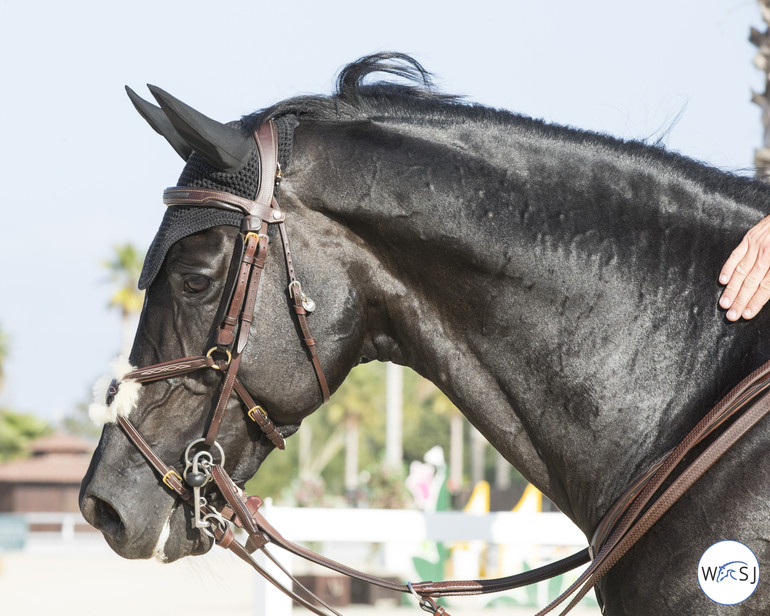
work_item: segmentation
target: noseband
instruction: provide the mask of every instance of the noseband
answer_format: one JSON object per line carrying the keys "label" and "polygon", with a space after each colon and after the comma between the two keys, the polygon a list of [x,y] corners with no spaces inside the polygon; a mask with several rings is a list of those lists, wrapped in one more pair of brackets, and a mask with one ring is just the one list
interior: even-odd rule
{"label": "noseband", "polygon": [[[220,191],[186,187],[168,188],[163,195],[165,205],[215,207],[244,213],[241,229],[244,247],[230,300],[217,327],[213,345],[202,355],[176,359],[127,372],[121,380],[143,384],[206,369],[220,370],[224,380],[204,437],[190,443],[185,452],[185,469],[181,472],[163,462],[124,415],[117,416],[118,424],[174,493],[194,507],[194,525],[214,538],[220,546],[230,549],[283,592],[315,614],[338,613],[295,581],[316,603],[283,586],[251,556],[258,548],[279,567],[283,568],[264,547],[270,542],[296,555],[337,572],[391,590],[415,595],[420,608],[436,616],[449,615],[444,608],[437,605],[433,597],[476,595],[522,587],[563,573],[592,560],[591,565],[567,591],[537,615],[545,615],[575,593],[566,613],[679,498],[711,466],[770,411],[770,361],[751,374],[703,417],[682,442],[628,489],[600,523],[588,549],[561,560],[522,574],[491,580],[470,580],[400,584],[357,571],[286,540],[259,512],[259,496],[246,497],[224,470],[224,452],[215,440],[233,391],[245,403],[248,415],[276,447],[284,449],[284,439],[261,405],[257,404],[236,376],[249,335],[259,286],[269,246],[268,226],[279,227],[289,281],[288,290],[324,402],[329,399],[329,390],[306,318],[315,306],[304,294],[295,274],[285,225],[285,214],[279,207],[274,192],[280,181],[280,167],[277,160],[277,133],[273,120],[262,125],[254,134],[260,163],[260,184],[254,201]],[[201,494],[201,488],[212,480],[227,503],[219,512]],[[243,528],[249,536],[244,545],[235,541],[231,522]],[[108,391],[107,406],[117,394],[120,383],[114,380]],[[712,440],[706,449],[703,444],[709,436]]]}

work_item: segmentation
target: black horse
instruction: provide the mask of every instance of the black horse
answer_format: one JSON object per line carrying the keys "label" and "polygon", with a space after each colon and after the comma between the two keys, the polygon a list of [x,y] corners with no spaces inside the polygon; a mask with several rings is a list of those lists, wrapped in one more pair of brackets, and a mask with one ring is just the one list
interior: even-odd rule
{"label": "black horse", "polygon": [[[178,185],[214,188],[253,199],[257,175],[251,132],[269,118],[279,118],[284,167],[280,196],[298,275],[318,309],[309,318],[327,380],[334,390],[357,363],[379,359],[409,366],[438,385],[489,441],[590,537],[601,517],[634,480],[674,445],[723,393],[767,358],[768,310],[750,322],[728,323],[718,305],[720,265],[745,232],[769,210],[770,187],[720,171],[652,146],[562,127],[460,101],[434,91],[422,66],[398,53],[363,58],[342,70],[334,96],[294,98],[225,126],[208,119],[155,88],[159,109],[131,95],[139,110],[187,161]],[[770,614],[770,591],[765,583],[741,606],[723,607],[706,598],[696,581],[699,557],[712,543],[729,538],[749,546],[767,571],[770,564],[770,467],[765,456],[770,425],[765,419],[673,507],[599,585],[607,614]],[[136,366],[204,352],[228,277],[239,219],[220,211],[171,207],[147,257],[142,282],[148,293],[130,360]],[[169,561],[209,550],[211,539],[190,525],[190,507],[174,497],[117,425],[107,424],[81,490],[81,510],[117,553],[129,558],[157,556]],[[321,404],[321,394],[290,312],[285,265],[276,255],[268,259],[240,376],[286,436]],[[202,436],[220,380],[211,369],[145,386],[129,419],[168,464],[178,463],[187,443]],[[273,447],[233,398],[218,439],[226,452],[226,468],[240,485],[250,478]],[[382,71],[400,76],[397,82],[364,84],[365,77]]]}

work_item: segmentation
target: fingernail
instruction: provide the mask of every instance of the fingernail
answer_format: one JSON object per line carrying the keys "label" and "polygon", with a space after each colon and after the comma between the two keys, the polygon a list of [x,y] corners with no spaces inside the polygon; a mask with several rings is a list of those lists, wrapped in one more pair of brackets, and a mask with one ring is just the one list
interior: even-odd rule
{"label": "fingernail", "polygon": [[747,309],[743,312],[743,316],[746,320],[747,319],[751,318],[752,314],[752,313],[751,309]]}
{"label": "fingernail", "polygon": [[727,275],[722,275],[721,277],[720,275],[719,282],[722,284],[726,284],[728,281],[729,280]]}
{"label": "fingernail", "polygon": [[736,320],[738,317],[736,310],[729,310],[726,316],[727,316],[728,320]]}
{"label": "fingernail", "polygon": [[720,302],[721,307],[726,308],[724,309],[729,308],[732,302],[731,302],[730,298],[726,297],[721,297]]}

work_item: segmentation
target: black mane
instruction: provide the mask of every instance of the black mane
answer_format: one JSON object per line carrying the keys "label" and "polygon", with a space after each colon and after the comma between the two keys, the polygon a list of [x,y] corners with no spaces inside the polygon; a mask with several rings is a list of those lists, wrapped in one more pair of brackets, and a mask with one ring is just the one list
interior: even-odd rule
{"label": "black mane", "polygon": [[[309,95],[290,98],[242,118],[243,126],[250,132],[269,119],[293,114],[301,121],[356,121],[410,118],[424,124],[464,121],[491,127],[501,127],[527,134],[615,152],[646,164],[676,172],[701,185],[708,192],[719,193],[728,192],[733,196],[760,206],[770,201],[770,186],[754,179],[718,169],[665,149],[659,145],[637,140],[625,140],[603,134],[550,123],[523,115],[466,102],[459,96],[442,93],[435,88],[431,74],[411,56],[395,52],[384,52],[364,57],[346,66],[338,75],[336,91],[330,95]],[[386,73],[400,82],[384,81],[366,84],[366,79],[376,73]]]}
{"label": "black mane", "polygon": [[[290,114],[296,115],[300,120],[305,119],[319,121],[343,121],[367,119],[376,116],[398,117],[407,114],[446,113],[448,107],[458,101],[459,97],[441,93],[435,89],[430,73],[409,55],[393,52],[385,52],[366,56],[346,66],[338,75],[336,92],[329,96],[317,95],[300,96],[282,101],[268,108],[245,117],[241,120],[248,130],[252,130],[268,119]],[[400,83],[387,82],[363,83],[369,76],[378,73],[384,73],[400,79]]]}

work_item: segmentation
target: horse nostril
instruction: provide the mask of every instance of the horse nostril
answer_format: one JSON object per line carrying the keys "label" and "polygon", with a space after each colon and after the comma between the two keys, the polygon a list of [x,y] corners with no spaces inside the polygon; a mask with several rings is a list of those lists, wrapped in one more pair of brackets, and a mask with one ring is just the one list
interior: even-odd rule
{"label": "horse nostril", "polygon": [[81,510],[86,520],[93,526],[115,540],[120,541],[123,537],[125,533],[125,526],[116,510],[106,501],[92,495],[84,498],[81,504]]}

